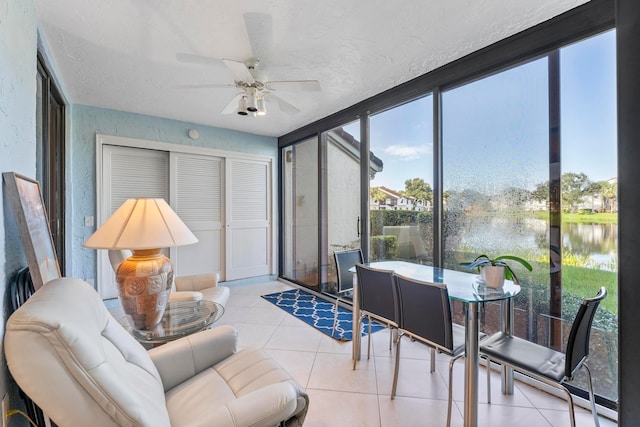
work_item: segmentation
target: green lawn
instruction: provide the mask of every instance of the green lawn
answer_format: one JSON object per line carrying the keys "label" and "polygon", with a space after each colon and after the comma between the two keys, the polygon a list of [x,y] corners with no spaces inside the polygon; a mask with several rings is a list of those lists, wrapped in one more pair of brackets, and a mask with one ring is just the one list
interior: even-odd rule
{"label": "green lawn", "polygon": [[617,273],[613,272],[576,267],[564,266],[562,270],[563,291],[569,292],[577,296],[584,297],[591,297],[595,295],[600,287],[604,286],[607,290],[608,295],[600,306],[616,316],[618,311],[618,294]]}
{"label": "green lawn", "polygon": [[[579,223],[602,224],[617,224],[618,220],[618,213],[562,213],[562,223]],[[545,211],[539,211],[534,214],[537,219],[548,220],[549,214]]]}

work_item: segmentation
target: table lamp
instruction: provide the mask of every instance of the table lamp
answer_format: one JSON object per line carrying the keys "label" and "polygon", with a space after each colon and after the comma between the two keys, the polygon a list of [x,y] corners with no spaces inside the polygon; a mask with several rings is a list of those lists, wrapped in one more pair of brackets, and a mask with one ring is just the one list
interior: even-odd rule
{"label": "table lamp", "polygon": [[125,313],[131,316],[136,329],[151,328],[160,322],[166,306],[173,283],[173,268],[170,260],[160,252],[162,248],[192,244],[199,241],[167,203],[164,199],[139,198],[128,200],[110,216],[83,245],[87,248],[100,249],[130,249],[134,254],[119,265],[116,274],[119,296]]}

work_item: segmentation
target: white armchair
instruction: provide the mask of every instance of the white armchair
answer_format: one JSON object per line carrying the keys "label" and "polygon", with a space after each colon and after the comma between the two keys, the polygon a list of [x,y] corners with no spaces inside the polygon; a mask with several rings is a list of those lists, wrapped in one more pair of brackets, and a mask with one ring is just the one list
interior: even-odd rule
{"label": "white armchair", "polygon": [[269,427],[281,423],[286,426],[302,426],[308,407],[308,395],[298,383],[261,349],[246,349],[236,353],[236,331],[228,326],[202,331],[147,351],[128,334],[108,312],[99,296],[91,286],[79,279],[61,278],[47,283],[8,319],[5,334],[5,355],[10,372],[23,391],[59,426],[140,426],[144,427],[189,426]]}
{"label": "white armchair", "polygon": [[[170,296],[168,301],[193,300],[207,300],[219,303],[224,307],[229,299],[230,291],[228,287],[218,285],[219,276],[216,272],[209,274],[205,274],[187,275],[174,278],[174,282]],[[116,273],[119,264],[133,254],[129,250],[109,250],[109,257],[112,268]]]}

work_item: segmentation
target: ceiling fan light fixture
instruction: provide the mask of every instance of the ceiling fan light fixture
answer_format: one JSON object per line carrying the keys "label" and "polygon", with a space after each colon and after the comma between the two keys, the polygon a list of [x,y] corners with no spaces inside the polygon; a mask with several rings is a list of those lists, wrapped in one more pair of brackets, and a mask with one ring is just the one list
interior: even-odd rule
{"label": "ceiling fan light fixture", "polygon": [[254,90],[250,90],[248,95],[247,98],[247,111],[252,112],[257,112],[258,110],[256,95]]}
{"label": "ceiling fan light fixture", "polygon": [[266,107],[264,99],[262,95],[257,96],[257,114],[258,116],[262,116],[266,115]]}
{"label": "ceiling fan light fixture", "polygon": [[239,100],[238,111],[237,109],[237,114],[244,116],[248,115],[247,102],[247,97],[245,96],[241,96],[243,97]]}

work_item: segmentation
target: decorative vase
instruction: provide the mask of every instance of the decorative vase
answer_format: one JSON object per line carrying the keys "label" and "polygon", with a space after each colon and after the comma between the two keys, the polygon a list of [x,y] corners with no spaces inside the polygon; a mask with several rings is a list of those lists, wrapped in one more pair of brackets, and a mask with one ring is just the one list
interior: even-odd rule
{"label": "decorative vase", "polygon": [[505,267],[501,266],[485,266],[481,268],[481,276],[482,280],[486,283],[488,287],[495,288],[500,288],[504,285],[505,275]]}
{"label": "decorative vase", "polygon": [[149,250],[134,250],[132,256],[122,262],[117,269],[116,278],[120,298],[124,312],[131,316],[135,329],[144,329],[151,328],[159,323],[164,312],[171,290],[173,279],[173,273],[170,260],[157,249]]}

